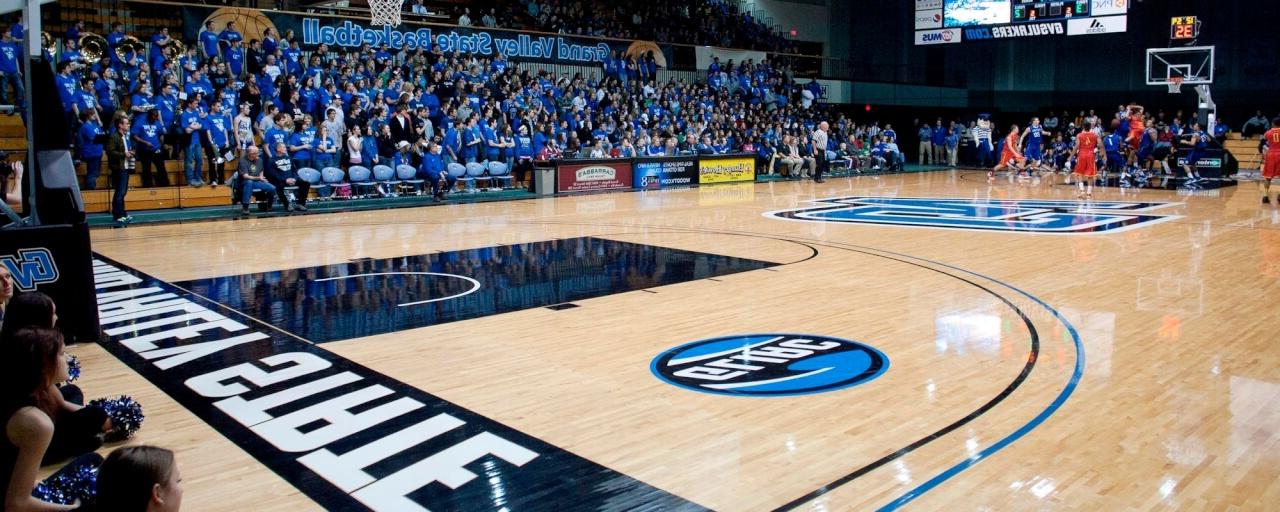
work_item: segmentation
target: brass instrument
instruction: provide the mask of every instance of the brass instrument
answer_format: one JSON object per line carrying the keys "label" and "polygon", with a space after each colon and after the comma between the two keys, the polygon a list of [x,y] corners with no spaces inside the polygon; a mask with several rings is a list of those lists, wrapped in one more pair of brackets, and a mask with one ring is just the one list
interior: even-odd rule
{"label": "brass instrument", "polygon": [[46,31],[42,31],[40,35],[41,37],[41,46],[48,55],[55,55],[56,51],[56,41],[50,33]]}
{"label": "brass instrument", "polygon": [[168,44],[162,50],[166,59],[172,60],[176,60],[186,53],[187,50],[184,43],[176,38],[171,37]]}
{"label": "brass instrument", "polygon": [[77,42],[84,60],[88,63],[98,62],[106,53],[109,48],[109,45],[104,37],[94,33],[84,33]]}
{"label": "brass instrument", "polygon": [[122,62],[129,62],[128,55],[132,53],[135,57],[140,56],[145,60],[146,49],[146,45],[135,36],[127,36],[115,47],[115,56]]}

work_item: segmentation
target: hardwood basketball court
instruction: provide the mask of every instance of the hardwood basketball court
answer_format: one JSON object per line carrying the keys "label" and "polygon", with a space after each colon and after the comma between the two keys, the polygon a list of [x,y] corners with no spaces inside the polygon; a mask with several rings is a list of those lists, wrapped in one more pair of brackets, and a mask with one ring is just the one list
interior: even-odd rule
{"label": "hardwood basketball court", "polygon": [[[131,394],[146,406],[147,421],[134,440],[176,448],[192,510],[293,510],[366,506],[390,509],[558,509],[585,504],[604,509],[829,510],[910,509],[1266,510],[1280,501],[1280,347],[1280,209],[1259,203],[1253,183],[1201,191],[1096,189],[1092,202],[1076,201],[1074,187],[1048,181],[986,180],[982,172],[956,170],[810,182],[778,182],[430,207],[95,230],[100,305],[123,269],[133,290],[155,287],[240,323],[262,337],[197,354],[185,351],[208,330],[164,341],[145,304],[104,313],[105,344],[72,347],[85,365],[87,394]],[[833,389],[762,396],[709,392],[662,377],[660,356],[692,342],[730,336],[847,340],[885,358],[861,380]],[[483,451],[455,449],[474,439],[488,440]],[[211,320],[187,309],[181,326]],[[311,419],[288,419],[307,407],[320,407]]]}

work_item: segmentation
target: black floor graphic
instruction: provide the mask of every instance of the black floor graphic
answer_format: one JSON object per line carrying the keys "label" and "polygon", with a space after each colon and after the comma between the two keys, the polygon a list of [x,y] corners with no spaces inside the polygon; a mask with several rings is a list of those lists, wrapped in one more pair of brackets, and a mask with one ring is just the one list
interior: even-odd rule
{"label": "black floor graphic", "polygon": [[185,281],[174,284],[316,343],[337,341],[570,302],[775,266],[768,262],[586,237],[376,260],[353,261],[332,265]]}

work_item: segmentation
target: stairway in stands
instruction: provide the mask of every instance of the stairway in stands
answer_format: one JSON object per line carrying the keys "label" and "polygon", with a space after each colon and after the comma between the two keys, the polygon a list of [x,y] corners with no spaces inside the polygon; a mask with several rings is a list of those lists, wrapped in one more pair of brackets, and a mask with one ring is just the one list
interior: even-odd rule
{"label": "stairway in stands", "polygon": [[[141,188],[141,177],[134,173],[130,178],[130,190],[126,197],[126,205],[129,210],[134,211],[184,207],[231,205],[231,192],[226,186],[196,188],[184,186]],[[25,128],[19,116],[0,115],[0,150],[11,152],[10,161],[24,160],[27,147]],[[104,157],[103,167],[94,190],[81,190],[87,213],[109,212],[111,199],[110,176]],[[169,184],[185,184],[182,160],[166,161],[166,167]],[[83,189],[85,170],[84,164],[77,164],[76,173]]]}

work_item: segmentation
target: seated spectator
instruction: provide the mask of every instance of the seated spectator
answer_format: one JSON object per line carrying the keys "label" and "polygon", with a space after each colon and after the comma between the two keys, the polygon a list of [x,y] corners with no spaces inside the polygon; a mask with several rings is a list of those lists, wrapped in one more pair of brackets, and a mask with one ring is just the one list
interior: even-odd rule
{"label": "seated spectator", "polygon": [[[293,167],[293,159],[288,155],[284,142],[277,143],[275,154],[280,156],[273,157],[268,164],[266,174],[268,180],[276,190],[277,196],[281,204],[285,205],[286,211],[308,211],[305,205],[310,191],[310,184],[298,176],[296,171]],[[296,193],[291,196],[286,192],[286,187],[297,187]]]}
{"label": "seated spectator", "polygon": [[[5,429],[0,444],[0,480],[5,487],[4,510],[11,511],[44,510],[72,510],[76,506],[59,506],[41,501],[32,496],[42,461],[49,461],[60,435],[56,420],[65,406],[53,383],[68,380],[67,359],[61,333],[52,329],[28,327],[16,331],[0,348],[3,352],[0,392],[0,418],[4,419]],[[83,466],[97,466],[103,461],[91,448],[51,477],[55,478],[63,472],[72,472]]]}
{"label": "seated spectator", "polygon": [[[18,295],[9,300],[9,305],[7,309],[11,314],[11,320],[0,327],[0,344],[10,340],[16,331],[26,327],[36,327],[50,329],[55,328],[57,321],[56,308],[52,299],[45,294],[38,292],[30,292]],[[83,405],[84,401],[83,392],[74,384],[59,385],[59,390],[64,400],[72,404]],[[8,271],[4,266],[0,264],[0,290],[2,290],[4,282],[9,280]]]}
{"label": "seated spectator", "polygon": [[154,446],[139,445],[117,448],[102,462],[97,479],[96,506],[98,510],[118,512],[172,512],[180,509],[183,496],[182,479],[172,451]]}
{"label": "seated spectator", "polygon": [[249,205],[252,200],[253,192],[262,191],[268,195],[262,211],[267,212],[271,211],[276,189],[265,177],[265,166],[260,157],[260,149],[256,146],[250,146],[246,151],[244,156],[239,159],[237,165],[237,174],[242,210],[242,215],[250,215]]}
{"label": "seated spectator", "polygon": [[444,200],[446,195],[455,185],[456,179],[448,173],[440,144],[433,141],[428,143],[426,152],[423,156],[419,170],[419,176],[421,176],[431,184],[431,193],[436,202]]}
{"label": "seated spectator", "polygon": [[1252,135],[1265,133],[1268,128],[1269,122],[1266,116],[1264,116],[1262,110],[1257,110],[1255,116],[1248,119],[1242,128],[1241,132],[1243,138],[1247,139]]}

